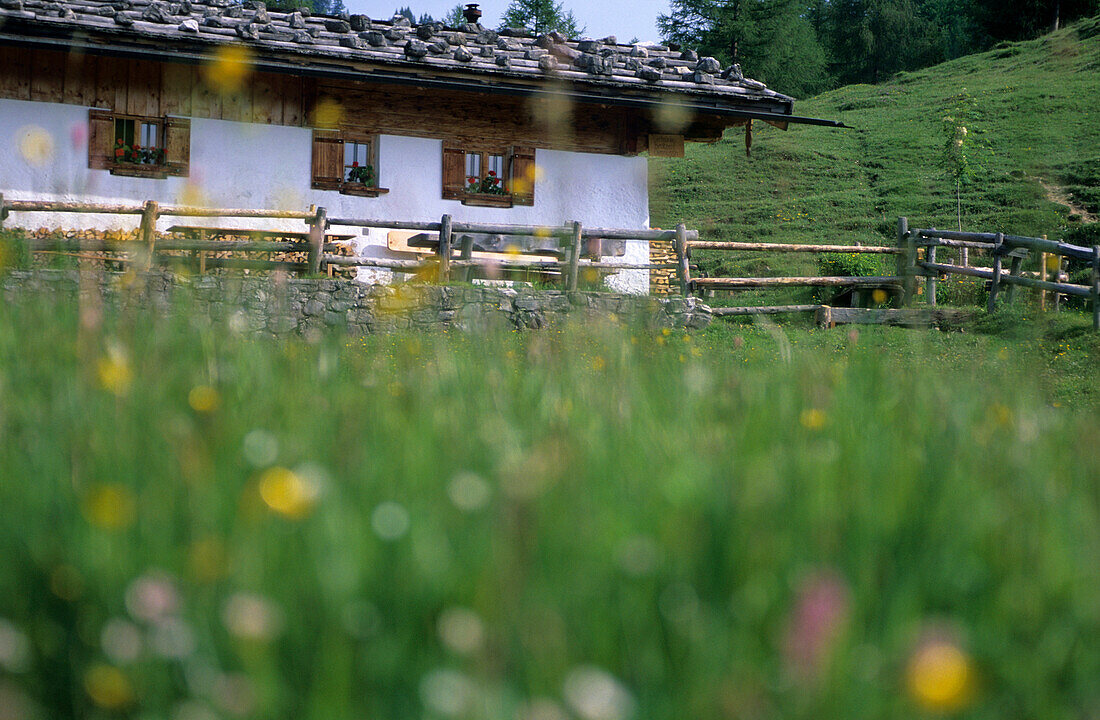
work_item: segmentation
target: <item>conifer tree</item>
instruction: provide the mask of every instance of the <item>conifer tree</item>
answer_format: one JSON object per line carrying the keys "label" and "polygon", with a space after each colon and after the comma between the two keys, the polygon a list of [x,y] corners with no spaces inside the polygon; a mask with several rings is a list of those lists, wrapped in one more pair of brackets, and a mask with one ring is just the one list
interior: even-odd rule
{"label": "conifer tree", "polygon": [[447,14],[443,16],[442,21],[447,27],[462,27],[466,22],[465,16],[463,10],[463,5],[458,4],[451,9]]}
{"label": "conifer tree", "polygon": [[502,17],[501,28],[510,27],[521,27],[537,34],[541,34],[555,30],[570,38],[577,37],[583,33],[585,28],[579,25],[572,11],[564,11],[562,3],[556,3],[552,0],[511,0]]}
{"label": "conifer tree", "polygon": [[740,64],[747,75],[765,82],[779,91],[797,95],[813,94],[825,88],[829,81],[826,75],[826,56],[810,18],[811,1],[805,0],[672,0],[669,14],[658,16],[658,27],[664,40],[697,50],[702,55],[713,56],[724,62]]}

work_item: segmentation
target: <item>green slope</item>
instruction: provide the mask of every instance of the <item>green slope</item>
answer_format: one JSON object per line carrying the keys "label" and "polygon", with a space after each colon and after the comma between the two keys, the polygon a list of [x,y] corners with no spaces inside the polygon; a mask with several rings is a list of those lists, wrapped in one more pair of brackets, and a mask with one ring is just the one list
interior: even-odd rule
{"label": "green slope", "polygon": [[[968,138],[975,178],[962,188],[962,224],[965,229],[1084,239],[1095,227],[1082,231],[1081,215],[1048,198],[1051,191],[1094,213],[1100,212],[1100,46],[1100,18],[1094,18],[1033,41],[1010,44],[917,72],[903,74],[884,84],[848,86],[796,104],[797,114],[842,120],[855,129],[839,130],[797,125],[785,132],[757,123],[752,159],[745,158],[742,131],[733,129],[716,145],[691,145],[684,159],[651,161],[652,223],[667,227],[682,219],[700,230],[705,239],[799,242],[822,241],[873,244],[892,240],[897,216],[909,216],[911,225],[957,228],[954,181],[941,161],[944,151],[943,118],[954,114],[961,98],[969,98],[973,114]],[[822,259],[800,255],[699,253],[699,261],[710,275],[742,275],[817,272]]]}

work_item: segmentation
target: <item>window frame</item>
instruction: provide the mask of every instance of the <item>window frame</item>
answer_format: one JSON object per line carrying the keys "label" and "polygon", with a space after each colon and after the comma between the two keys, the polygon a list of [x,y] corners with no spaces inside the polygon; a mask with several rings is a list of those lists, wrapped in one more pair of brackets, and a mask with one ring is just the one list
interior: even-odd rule
{"label": "window frame", "polygon": [[[166,118],[158,118],[118,113],[113,113],[113,120],[115,125],[113,150],[114,154],[114,165],[109,171],[115,175],[154,178],[159,179],[166,178],[169,174],[168,169],[166,139]],[[155,149],[161,156],[161,161],[156,163],[138,162],[131,160],[120,160],[119,152],[124,147],[129,147],[133,144],[120,146],[118,142],[120,140],[118,126],[120,122],[130,122],[134,123],[133,136],[143,135],[143,126],[151,125],[156,128],[156,135],[159,140]],[[137,145],[145,150],[143,146]]]}
{"label": "window frame", "polygon": [[[336,191],[342,194],[364,197],[376,197],[388,193],[389,189],[380,186],[379,135],[345,128],[339,129],[314,128],[311,167],[311,188],[321,190]],[[373,185],[368,186],[358,181],[348,179],[349,165],[345,165],[348,144],[367,145],[369,165],[373,167],[375,180]],[[331,160],[318,154],[324,152],[324,144],[340,144],[338,156],[340,173],[338,181],[332,173],[335,167],[325,167]]]}
{"label": "window frame", "polygon": [[[494,149],[467,149],[464,158],[466,164],[464,177],[465,183],[464,191],[466,198],[465,204],[473,205],[484,204],[491,206],[513,207],[510,171],[511,165],[510,148],[504,150]],[[500,187],[499,192],[488,192],[471,189],[472,186],[484,186],[489,177],[495,177]],[[477,157],[478,172],[476,176],[470,174],[470,157]],[[501,172],[497,175],[489,159],[494,157],[501,158],[500,166]],[[470,178],[476,178],[473,183]]]}
{"label": "window frame", "polygon": [[[521,194],[516,192],[515,183],[516,156],[521,154],[533,163],[534,150],[512,145],[472,144],[444,141],[443,146],[443,199],[457,200],[468,206],[510,208],[520,205],[533,205],[533,183],[529,192]],[[481,192],[470,189],[473,184],[470,179],[474,177],[470,169],[470,157],[478,157],[477,184],[484,183],[493,171],[490,160],[494,155],[501,158],[501,192]],[[460,169],[462,174],[459,182],[454,173]],[[461,155],[461,163],[453,156]]]}
{"label": "window frame", "polygon": [[[190,119],[171,116],[145,116],[94,108],[89,111],[88,168],[108,170],[112,175],[153,179],[164,179],[170,176],[189,176],[190,150]],[[125,144],[125,131],[120,132],[118,123],[133,122],[132,134],[141,137],[143,126],[154,126],[157,139],[156,150],[160,153],[159,162],[135,162],[123,159],[119,153],[122,149],[133,145],[132,136],[129,144]]]}

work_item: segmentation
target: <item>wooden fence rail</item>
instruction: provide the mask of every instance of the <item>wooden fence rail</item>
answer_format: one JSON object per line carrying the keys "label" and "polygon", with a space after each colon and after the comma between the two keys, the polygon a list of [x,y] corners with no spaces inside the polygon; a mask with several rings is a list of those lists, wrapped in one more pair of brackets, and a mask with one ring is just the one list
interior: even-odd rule
{"label": "wooden fence rail", "polygon": [[839,245],[818,245],[779,243],[767,243],[696,241],[690,241],[688,245],[691,249],[778,252],[840,253],[900,254],[902,251],[895,247],[885,246]]}
{"label": "wooden fence rail", "polygon": [[[62,238],[26,239],[31,251],[64,251],[127,252],[131,256],[115,260],[149,266],[155,263],[175,265],[193,263],[195,258],[162,255],[170,251],[198,252],[200,273],[204,267],[228,267],[289,270],[318,274],[324,266],[370,267],[413,272],[433,267],[440,282],[448,282],[456,269],[464,281],[473,268],[559,272],[564,289],[575,290],[582,270],[624,271],[628,270],[677,269],[683,289],[689,286],[688,241],[698,240],[698,233],[680,225],[674,230],[610,228],[585,228],[578,222],[554,226],[454,222],[450,215],[444,215],[439,222],[430,222],[328,217],[325,207],[312,207],[306,211],[233,208],[222,209],[161,205],[154,201],[131,205],[72,202],[7,200],[0,193],[0,229],[9,212],[54,212],[95,214],[140,215],[139,240],[119,243]],[[308,225],[306,242],[214,241],[183,239],[156,240],[156,219],[166,216],[281,219],[299,219]],[[324,242],[326,229],[334,225],[397,229],[439,233],[433,260],[416,260],[334,255],[337,245]],[[677,249],[677,263],[618,263],[581,260],[583,240],[605,240],[672,241]],[[468,234],[524,236],[557,240],[549,250],[563,259],[503,256],[499,259],[473,258],[473,242]],[[235,258],[206,258],[204,253],[222,251],[254,253],[306,252],[306,263]],[[456,249],[456,233],[464,236]],[[599,255],[599,242],[592,246]]]}
{"label": "wooden fence rail", "polygon": [[[936,280],[940,275],[955,274],[991,280],[987,310],[994,312],[1002,285],[1007,286],[1006,301],[1012,303],[1018,286],[1041,291],[1040,302],[1045,308],[1045,292],[1053,292],[1056,308],[1061,294],[1091,299],[1094,329],[1100,330],[1100,246],[1085,247],[1047,239],[1003,234],[925,229],[908,230],[907,218],[898,218],[898,244],[912,250],[907,257],[904,267],[899,267],[899,272],[905,275],[907,284],[922,275],[926,278],[928,301],[934,305],[936,298]],[[993,268],[954,265],[936,262],[936,247],[974,248],[991,251]],[[1079,285],[1061,281],[1061,260],[1054,274],[1054,281],[1047,281],[1047,255],[1074,259],[1088,263],[1091,269],[1090,285]],[[1041,252],[1041,265],[1037,279],[1022,271],[1024,259],[1029,251]],[[925,259],[918,262],[915,251],[917,245],[925,249]],[[1006,272],[1002,266],[1005,258],[1010,258],[1010,267]]]}
{"label": "wooden fence rail", "polygon": [[[1060,295],[1086,297],[1092,300],[1094,327],[1100,331],[1100,246],[1088,247],[1040,238],[992,233],[909,228],[907,218],[898,218],[896,246],[885,246],[699,241],[699,233],[680,223],[674,230],[583,227],[580,222],[549,226],[454,222],[449,214],[434,222],[328,217],[325,207],[312,207],[304,211],[159,205],[155,200],[136,205],[43,201],[6,200],[0,193],[0,229],[10,212],[49,212],[140,215],[139,240],[125,243],[53,238],[26,240],[32,251],[123,251],[131,254],[119,261],[148,265],[192,263],[196,258],[162,255],[175,250],[198,253],[200,267],[226,267],[288,270],[318,274],[323,266],[375,267],[410,272],[435,267],[440,282],[448,282],[455,271],[465,280],[474,267],[559,272],[564,290],[576,290],[581,269],[617,271],[641,269],[675,269],[682,295],[701,287],[728,290],[776,287],[884,287],[901,289],[901,306],[912,304],[918,278],[925,278],[928,304],[936,305],[936,281],[940,275],[955,274],[991,280],[988,310],[994,310],[1002,286],[1007,287],[1006,300],[1012,302],[1017,286],[1054,293],[1056,307]],[[729,277],[692,278],[692,249],[765,252],[860,253],[896,255],[896,276]],[[167,216],[284,219],[302,220],[308,227],[306,242],[213,241],[182,239],[156,240],[156,219]],[[336,245],[324,242],[326,229],[334,225],[398,229],[439,233],[434,259],[430,261],[333,255]],[[616,263],[581,259],[583,241],[599,239],[673,243],[675,263]],[[472,258],[473,242],[469,234],[506,235],[556,239],[558,243],[535,243],[539,250],[553,252],[555,258],[509,256],[499,259]],[[1048,281],[1045,259],[1045,254],[1089,263],[1092,272],[1090,285],[1063,283],[1057,271],[1053,281]],[[936,253],[939,247],[990,251],[993,268],[938,263]],[[204,253],[222,251],[257,253],[306,252],[306,263],[235,258],[205,258]],[[721,315],[807,311],[810,305],[728,309]],[[1021,270],[1028,251],[1044,253],[1044,261],[1037,278]],[[1001,267],[1006,257],[1011,262],[1007,272]]]}
{"label": "wooden fence rail", "polygon": [[[896,256],[896,274],[892,276],[748,277],[691,278],[686,268],[679,273],[684,294],[695,288],[734,290],[776,287],[875,287],[899,289],[902,308],[913,304],[918,279],[924,277],[928,305],[936,306],[936,280],[942,274],[956,274],[991,280],[988,310],[994,310],[1001,287],[1007,288],[1006,301],[1012,303],[1018,286],[1042,291],[1041,302],[1045,302],[1045,292],[1055,292],[1055,306],[1061,294],[1093,299],[1093,326],[1100,330],[1100,247],[1084,247],[1046,239],[996,233],[951,231],[934,229],[909,229],[908,218],[900,217],[897,224],[896,245],[876,246],[750,242],[724,242],[689,240],[683,243],[683,251],[678,247],[678,257],[685,266],[692,250],[709,250],[788,253],[872,253]],[[1088,286],[1064,283],[1059,269],[1051,282],[1047,279],[1046,258],[1047,254],[1089,262],[1092,268],[1092,283]],[[992,269],[937,262],[937,248],[990,251],[993,261]],[[777,305],[715,309],[715,315],[726,316],[804,312],[820,307],[815,305]],[[1023,271],[1024,260],[1030,251],[1043,253],[1043,265],[1038,273]],[[1006,271],[1001,266],[1007,258],[1010,266]]]}

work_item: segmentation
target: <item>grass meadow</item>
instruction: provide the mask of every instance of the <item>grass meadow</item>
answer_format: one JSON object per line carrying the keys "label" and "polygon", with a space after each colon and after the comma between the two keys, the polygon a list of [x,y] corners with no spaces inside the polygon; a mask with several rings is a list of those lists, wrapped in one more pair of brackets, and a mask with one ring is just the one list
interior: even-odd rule
{"label": "grass meadow", "polygon": [[162,317],[138,309],[105,313],[53,298],[29,298],[0,317],[0,718],[453,718],[523,720],[719,717],[740,718],[1086,718],[1100,709],[1100,415],[1095,394],[1097,340],[1081,318],[954,333],[884,329],[809,331],[772,325],[718,325],[693,335],[610,325],[479,336],[445,333],[275,342],[195,318],[184,307]]}

